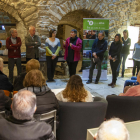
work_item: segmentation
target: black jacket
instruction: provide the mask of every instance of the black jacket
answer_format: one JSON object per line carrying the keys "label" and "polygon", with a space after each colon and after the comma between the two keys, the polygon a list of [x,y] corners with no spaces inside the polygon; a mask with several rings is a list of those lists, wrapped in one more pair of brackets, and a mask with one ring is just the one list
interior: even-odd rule
{"label": "black jacket", "polygon": [[[37,100],[37,109],[35,113],[36,114],[41,114],[49,112],[53,110],[57,110],[57,114],[59,109],[59,104],[57,99],[55,95],[47,86],[43,86],[42,88],[38,87],[29,87],[23,88],[30,91],[36,94]],[[46,122],[50,124],[51,124],[53,128],[53,119],[51,119]]]}
{"label": "black jacket", "polygon": [[112,42],[110,47],[109,54],[109,56],[110,54],[112,58],[115,57],[117,57],[117,60],[120,60],[120,55],[122,47],[122,44],[119,42],[114,43],[116,42]]}
{"label": "black jacket", "polygon": [[0,90],[5,90],[12,91],[13,90],[13,86],[9,81],[6,75],[1,71],[0,72]]}
{"label": "black jacket", "polygon": [[6,96],[3,90],[0,90],[0,111],[5,111],[5,109],[10,110],[10,108],[12,101],[9,97]]}
{"label": "black jacket", "polygon": [[3,140],[55,140],[55,138],[53,134],[52,135],[52,130],[50,125],[45,123],[46,122],[39,122],[34,119],[28,121],[22,120],[17,120],[11,116],[5,119],[3,116],[0,116],[0,139]]}
{"label": "black jacket", "polygon": [[99,60],[103,60],[103,56],[105,51],[106,51],[107,47],[107,41],[103,39],[101,44],[100,45],[99,47],[98,43],[99,39],[95,39],[95,40],[92,46],[92,53],[95,52],[96,52],[96,55],[101,59]]}
{"label": "black jacket", "polygon": [[26,72],[23,72],[25,73],[21,73],[19,76],[18,75],[15,79],[13,87],[14,85],[14,91],[19,91],[19,90],[24,88],[23,83],[23,81],[26,75]]}
{"label": "black jacket", "polygon": [[131,39],[129,37],[126,42],[122,36],[122,40],[124,45],[122,47],[121,54],[129,54],[129,49],[131,45]]}

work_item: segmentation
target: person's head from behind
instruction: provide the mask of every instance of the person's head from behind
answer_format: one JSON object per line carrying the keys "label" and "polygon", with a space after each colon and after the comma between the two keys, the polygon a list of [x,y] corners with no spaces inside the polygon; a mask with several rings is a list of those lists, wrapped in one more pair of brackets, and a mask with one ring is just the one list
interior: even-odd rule
{"label": "person's head from behind", "polygon": [[75,38],[73,37],[77,36],[77,30],[76,29],[72,29],[70,33],[70,37]]}
{"label": "person's head from behind", "polygon": [[75,75],[71,76],[64,91],[63,92],[63,97],[68,99],[68,101],[73,102],[83,102],[87,96],[87,91],[86,91],[82,82],[82,80],[80,76],[78,75]]}
{"label": "person's head from behind", "polygon": [[33,93],[27,90],[20,90],[19,92],[14,95],[12,105],[12,109],[13,117],[18,120],[31,120],[33,117],[34,113],[36,110],[36,95]]}
{"label": "person's head from behind", "polygon": [[96,140],[129,140],[129,134],[127,129],[126,126],[125,126],[123,121],[118,118],[113,118],[107,121],[104,121],[100,126],[97,133]]}
{"label": "person's head from behind", "polygon": [[17,30],[15,28],[11,28],[10,31],[11,36],[14,38],[16,38],[18,34],[17,35]]}
{"label": "person's head from behind", "polygon": [[46,85],[46,81],[41,71],[39,70],[32,70],[28,72],[25,77],[23,82],[23,86],[26,87],[41,87]]}
{"label": "person's head from behind", "polygon": [[115,37],[114,41],[117,42],[123,43],[122,42],[121,34],[116,34]]}
{"label": "person's head from behind", "polygon": [[129,34],[128,35],[128,30],[124,30],[123,33],[124,38],[128,38]]}
{"label": "person's head from behind", "polygon": [[39,61],[35,59],[32,59],[28,61],[26,65],[26,72],[30,72],[28,71],[35,69],[40,69],[40,65]]}
{"label": "person's head from behind", "polygon": [[0,58],[0,71],[4,72],[3,71],[3,60],[4,59]]}
{"label": "person's head from behind", "polygon": [[52,37],[55,38],[56,36],[56,30],[55,29],[51,29],[49,33],[49,37],[52,38]]}
{"label": "person's head from behind", "polygon": [[30,26],[29,28],[29,32],[31,36],[34,36],[36,31],[34,26]]}
{"label": "person's head from behind", "polygon": [[98,38],[99,40],[103,40],[105,36],[105,32],[104,31],[100,31],[98,34]]}

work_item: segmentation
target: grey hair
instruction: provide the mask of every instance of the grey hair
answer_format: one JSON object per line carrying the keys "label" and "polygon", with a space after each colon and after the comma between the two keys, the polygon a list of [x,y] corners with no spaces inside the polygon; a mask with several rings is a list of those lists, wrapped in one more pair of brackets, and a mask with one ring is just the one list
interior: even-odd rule
{"label": "grey hair", "polygon": [[10,32],[11,35],[14,31],[15,30],[17,30],[15,28],[11,28],[9,32]]}
{"label": "grey hair", "polygon": [[35,111],[36,105],[36,95],[33,93],[27,90],[20,90],[19,92],[14,95],[12,105],[12,111],[14,118],[16,118],[18,120],[31,120],[33,117]]}
{"label": "grey hair", "polygon": [[30,27],[29,25],[29,32],[32,28],[36,28],[35,27],[31,25]]}
{"label": "grey hair", "polygon": [[105,38],[105,32],[103,31],[101,31],[97,34],[102,33],[102,34]]}
{"label": "grey hair", "polygon": [[125,126],[123,121],[118,118],[113,118],[109,120],[104,122],[101,124],[97,133],[97,137],[96,140],[129,140],[129,134],[127,129],[126,126]]}

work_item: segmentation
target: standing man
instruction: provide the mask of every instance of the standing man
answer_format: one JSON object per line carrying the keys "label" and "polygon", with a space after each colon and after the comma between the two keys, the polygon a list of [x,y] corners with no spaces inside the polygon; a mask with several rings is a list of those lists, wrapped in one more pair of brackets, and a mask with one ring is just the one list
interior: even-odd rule
{"label": "standing man", "polygon": [[13,73],[14,65],[16,62],[18,76],[21,72],[21,52],[20,48],[22,43],[21,44],[21,40],[20,37],[17,37],[18,33],[17,35],[17,30],[13,28],[11,28],[10,31],[11,36],[6,39],[6,46],[8,50],[8,62],[9,76],[9,80],[12,84],[13,82]]}
{"label": "standing man", "polygon": [[93,71],[95,67],[96,63],[97,64],[98,70],[97,76],[96,77],[95,84],[98,84],[99,78],[100,80],[101,70],[101,65],[103,58],[104,52],[106,51],[107,47],[107,41],[103,38],[105,37],[105,33],[102,31],[100,31],[98,35],[98,39],[95,40],[92,46],[92,55],[93,59],[91,59],[91,64],[89,72],[89,80],[86,82],[87,84],[92,83]]}
{"label": "standing man", "polygon": [[26,52],[26,59],[27,63],[30,59],[34,58],[32,59],[35,59],[39,60],[39,52],[38,47],[41,46],[41,42],[39,36],[35,35],[35,27],[34,26],[30,26],[29,29],[29,36],[28,34],[25,38]]}

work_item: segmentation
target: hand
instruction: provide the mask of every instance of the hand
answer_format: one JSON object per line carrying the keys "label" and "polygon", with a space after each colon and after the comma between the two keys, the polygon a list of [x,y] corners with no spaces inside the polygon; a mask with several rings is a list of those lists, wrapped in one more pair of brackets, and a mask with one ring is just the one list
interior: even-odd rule
{"label": "hand", "polygon": [[109,57],[110,61],[112,58],[110,54]]}
{"label": "hand", "polygon": [[124,94],[125,93],[121,93],[117,96],[123,96]]}
{"label": "hand", "polygon": [[66,41],[63,40],[63,45],[66,45]]}
{"label": "hand", "polygon": [[97,55],[94,55],[94,58],[97,58]]}
{"label": "hand", "polygon": [[35,42],[36,45],[38,42]]}
{"label": "hand", "polygon": [[94,136],[94,140],[96,140],[97,136],[97,132]]}
{"label": "hand", "polygon": [[34,48],[34,46],[29,46],[29,48]]}
{"label": "hand", "polygon": [[54,53],[52,56],[52,59],[55,59],[56,57],[56,55]]}
{"label": "hand", "polygon": [[70,43],[70,47],[74,44]]}
{"label": "hand", "polygon": [[97,53],[93,52],[93,56],[96,56],[96,54]]}

